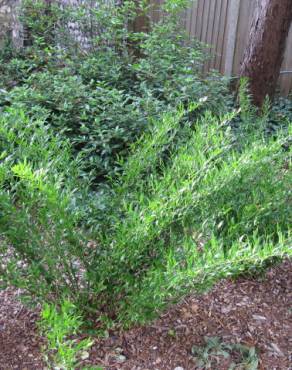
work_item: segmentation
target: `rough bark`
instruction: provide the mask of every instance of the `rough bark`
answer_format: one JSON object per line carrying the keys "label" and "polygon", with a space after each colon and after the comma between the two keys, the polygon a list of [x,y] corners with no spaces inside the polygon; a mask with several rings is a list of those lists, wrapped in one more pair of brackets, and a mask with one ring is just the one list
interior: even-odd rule
{"label": "rough bark", "polygon": [[254,103],[258,106],[261,106],[267,94],[272,99],[275,92],[280,70],[284,55],[287,38],[292,20],[292,0],[257,0],[257,7],[251,29],[249,43],[245,51],[241,68],[241,76],[249,77],[250,83],[250,88]]}
{"label": "rough bark", "polygon": [[[140,5],[141,0],[135,0],[135,3],[137,7],[136,10],[136,15],[135,19],[131,21],[128,25],[128,30],[137,33],[144,32],[148,32],[150,27],[149,23],[149,19],[147,15],[144,11],[140,9]],[[136,57],[140,57],[142,56],[142,52],[140,48],[139,47],[139,42],[131,40],[128,44],[128,48],[131,54],[132,53]]]}
{"label": "rough bark", "polygon": [[6,41],[10,41],[17,48],[22,46],[22,40],[21,38],[22,28],[17,16],[19,4],[20,0],[0,0],[0,49]]}

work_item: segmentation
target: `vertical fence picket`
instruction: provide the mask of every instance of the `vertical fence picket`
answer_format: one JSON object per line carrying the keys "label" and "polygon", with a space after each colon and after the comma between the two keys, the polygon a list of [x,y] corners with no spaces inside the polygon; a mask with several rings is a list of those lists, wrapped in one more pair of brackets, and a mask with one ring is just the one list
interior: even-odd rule
{"label": "vertical fence picket", "polygon": [[[213,56],[209,61],[205,63],[204,71],[214,68],[228,75],[237,75],[239,71],[244,49],[248,40],[251,23],[256,3],[255,0],[195,0],[182,15],[182,27],[184,27],[190,38],[194,37],[207,44],[212,45],[211,52]],[[282,68],[282,71],[292,71],[292,27],[291,27]],[[280,76],[279,82],[281,93],[287,95],[292,89],[292,73],[285,73]],[[164,0],[150,0],[153,6],[148,15],[154,23],[164,16],[160,8]],[[22,38],[20,22],[14,22],[15,26],[11,33],[16,45],[21,45]],[[58,0],[60,3],[78,6],[78,4],[91,4],[85,0]],[[3,10],[5,6],[20,2],[22,0],[2,0],[0,3],[0,15],[3,14]],[[79,26],[73,23],[72,27],[77,39],[85,42],[82,37],[89,37],[80,34]],[[116,3],[115,0],[102,0],[105,1],[112,1],[113,7]],[[16,15],[16,6],[13,4],[14,11]],[[92,0],[93,3],[97,4],[98,0]],[[0,41],[1,41],[1,24],[0,26]],[[4,23],[2,29],[4,29]]]}

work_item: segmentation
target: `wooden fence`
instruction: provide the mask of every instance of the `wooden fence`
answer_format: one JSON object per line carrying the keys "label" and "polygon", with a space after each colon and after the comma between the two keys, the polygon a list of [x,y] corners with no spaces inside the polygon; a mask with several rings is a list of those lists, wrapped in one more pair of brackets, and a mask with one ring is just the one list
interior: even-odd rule
{"label": "wooden fence", "polygon": [[[204,42],[212,46],[213,58],[205,64],[204,70],[216,69],[227,76],[238,75],[245,47],[248,41],[251,24],[256,5],[256,0],[195,0],[193,4],[182,16],[182,23],[191,37],[195,37]],[[287,41],[287,45],[279,83],[282,95],[287,95],[292,89],[292,73],[285,73],[292,70],[292,27]],[[154,21],[158,20],[160,16],[159,10],[153,10],[151,16]],[[153,0],[158,3],[162,3],[163,0]]]}
{"label": "wooden fence", "polygon": [[[222,73],[229,76],[238,74],[244,50],[248,40],[253,14],[255,10],[256,2],[262,0],[194,0],[189,9],[182,14],[182,27],[185,27],[190,37],[195,37],[211,46],[213,56],[204,66],[204,70],[217,69]],[[279,81],[280,88],[283,95],[288,95],[292,90],[292,73],[285,73],[292,70],[292,26],[288,38],[284,61],[282,67],[282,72]],[[17,3],[22,0],[0,0],[0,31],[5,29],[5,25],[3,20],[11,18]],[[157,21],[161,16],[159,6],[164,0],[150,0],[157,5],[151,13],[152,20]],[[62,3],[68,3],[77,5],[84,2],[90,4],[88,0],[58,0]],[[12,35],[16,41],[20,28],[18,23],[14,22]],[[117,0],[93,0],[93,4],[99,1],[111,1],[115,2]]]}

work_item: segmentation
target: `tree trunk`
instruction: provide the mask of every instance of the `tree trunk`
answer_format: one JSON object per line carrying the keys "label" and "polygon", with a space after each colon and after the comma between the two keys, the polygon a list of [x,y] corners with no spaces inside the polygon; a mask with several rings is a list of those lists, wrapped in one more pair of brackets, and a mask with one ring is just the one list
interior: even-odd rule
{"label": "tree trunk", "polygon": [[[149,18],[145,12],[145,11],[140,8],[140,3],[143,1],[139,0],[135,0],[136,8],[136,16],[128,26],[129,31],[135,32],[136,33],[143,32],[147,33],[149,30]],[[142,55],[141,49],[139,47],[139,42],[138,42],[133,41],[129,42],[129,51],[135,55],[135,57],[141,57]]]}
{"label": "tree trunk", "polygon": [[245,51],[241,68],[240,76],[249,77],[250,89],[254,102],[258,107],[262,106],[264,100],[267,95],[272,99],[275,92],[284,55],[287,38],[292,20],[292,0],[257,0],[257,7],[250,34],[250,41]]}

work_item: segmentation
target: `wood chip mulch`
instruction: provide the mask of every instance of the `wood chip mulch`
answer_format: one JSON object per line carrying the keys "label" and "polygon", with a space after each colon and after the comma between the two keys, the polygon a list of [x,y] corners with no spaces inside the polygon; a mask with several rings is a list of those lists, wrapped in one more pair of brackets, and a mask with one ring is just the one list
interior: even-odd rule
{"label": "wood chip mulch", "polygon": [[37,312],[29,310],[18,299],[21,294],[21,291],[11,288],[7,288],[7,289],[0,291],[0,370],[9,370],[13,369],[26,370],[40,370],[44,368],[40,351],[41,340],[40,339],[37,332],[36,323],[38,316]]}
{"label": "wood chip mulch", "polygon": [[[193,346],[204,346],[204,337],[218,337],[226,343],[240,343],[248,347],[256,347],[259,359],[259,370],[292,370],[292,322],[291,318],[292,308],[292,261],[285,261],[280,265],[269,270],[263,278],[242,278],[236,281],[226,280],[219,283],[209,292],[200,296],[191,296],[172,308],[152,324],[142,327],[138,327],[122,333],[111,333],[108,339],[96,339],[89,356],[84,362],[84,366],[99,365],[108,370],[188,370],[204,369],[197,366],[191,351]],[[0,370],[20,369],[25,370],[44,369],[40,353],[40,344],[35,325],[37,314],[27,309],[17,301],[18,293],[13,289],[0,292]],[[212,366],[211,370],[227,370],[231,364],[221,361]]]}

